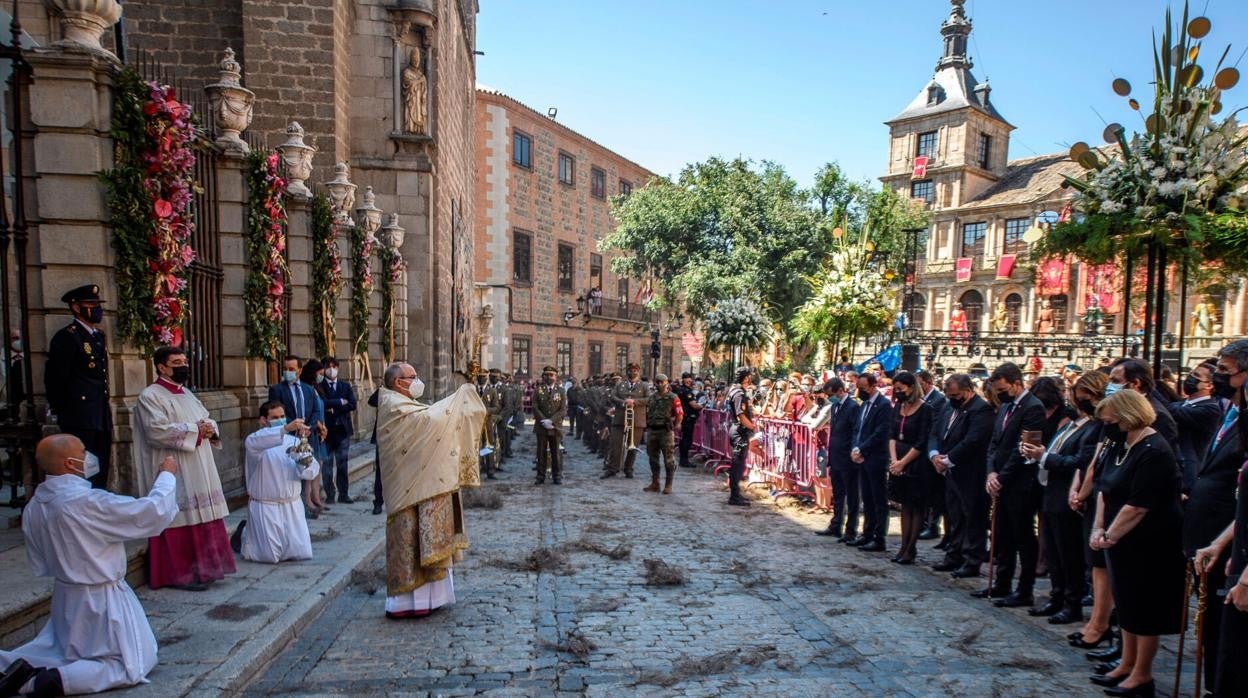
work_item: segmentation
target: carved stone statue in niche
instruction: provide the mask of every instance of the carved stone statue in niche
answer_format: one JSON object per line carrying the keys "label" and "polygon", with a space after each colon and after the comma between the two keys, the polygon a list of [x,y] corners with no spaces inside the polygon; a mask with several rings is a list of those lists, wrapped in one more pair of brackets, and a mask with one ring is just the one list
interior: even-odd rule
{"label": "carved stone statue in niche", "polygon": [[421,53],[419,48],[413,47],[410,51],[409,65],[402,71],[402,89],[404,104],[404,132],[414,134],[425,135],[428,129],[428,83],[421,64]]}

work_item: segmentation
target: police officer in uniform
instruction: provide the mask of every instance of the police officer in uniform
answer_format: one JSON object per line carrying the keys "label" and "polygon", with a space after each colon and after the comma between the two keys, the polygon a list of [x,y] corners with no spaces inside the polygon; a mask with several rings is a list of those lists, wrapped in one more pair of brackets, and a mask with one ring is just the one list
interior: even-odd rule
{"label": "police officer in uniform", "polygon": [[744,476],[746,468],[746,458],[750,440],[756,430],[755,415],[750,396],[753,389],[751,367],[742,367],[736,372],[735,383],[728,391],[729,432],[731,441],[732,455],[729,484],[731,493],[727,504],[738,506],[750,506],[749,501],[740,493],[740,482]]}
{"label": "police officer in uniform", "polygon": [[[636,446],[640,445],[640,436],[646,425],[646,411],[649,392],[647,384],[640,380],[640,365],[634,362],[629,364],[627,368],[628,378],[621,380],[609,391],[609,403],[614,409],[605,469],[602,478],[615,477],[622,469],[626,478],[633,478],[636,455]],[[631,408],[633,416],[633,428],[631,434],[625,434],[625,419],[626,411]]]}
{"label": "police officer in uniform", "polygon": [[554,485],[562,484],[562,472],[561,444],[563,433],[563,422],[567,409],[567,398],[563,387],[557,383],[557,370],[550,365],[543,368],[543,382],[536,388],[533,399],[533,409],[537,450],[537,471],[536,484],[543,484],[549,467]]}
{"label": "police officer in uniform", "polygon": [[673,433],[680,430],[683,414],[680,398],[670,391],[668,377],[664,374],[656,374],[655,379],[656,391],[647,399],[646,432],[647,453],[652,476],[651,483],[643,490],[649,492],[659,492],[660,455],[665,469],[665,484],[662,490],[664,494],[671,494],[675,471]]}
{"label": "police officer in uniform", "polygon": [[51,339],[45,373],[45,387],[50,409],[55,414],[60,431],[78,437],[87,450],[98,458],[101,470],[88,478],[95,489],[107,487],[110,472],[113,422],[109,401],[108,376],[108,357],[105,336],[97,327],[104,317],[98,285],[87,284],[68,291],[61,298],[74,315],[74,321],[57,332]]}
{"label": "police officer in uniform", "polygon": [[689,459],[689,455],[693,439],[694,426],[702,406],[698,403],[695,395],[693,374],[687,372],[682,375],[681,384],[674,388],[673,392],[680,400],[683,417],[680,428],[679,463],[680,467],[693,467]]}

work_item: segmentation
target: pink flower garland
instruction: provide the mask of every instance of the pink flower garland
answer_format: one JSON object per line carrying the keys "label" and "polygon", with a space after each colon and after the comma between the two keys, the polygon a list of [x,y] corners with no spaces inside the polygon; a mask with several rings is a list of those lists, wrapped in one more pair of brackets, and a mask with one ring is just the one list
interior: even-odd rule
{"label": "pink flower garland", "polygon": [[265,158],[265,190],[262,205],[267,217],[265,225],[265,239],[267,243],[267,257],[264,263],[264,274],[268,282],[267,302],[264,309],[265,318],[277,326],[282,322],[284,314],[283,298],[285,291],[284,284],[287,277],[287,267],[285,259],[287,213],[284,204],[287,180],[279,175],[279,155],[274,151]]}
{"label": "pink flower garland", "polygon": [[191,147],[194,136],[190,107],[177,100],[173,88],[149,82],[149,101],[143,106],[147,119],[147,146],[140,155],[145,171],[143,186],[152,203],[152,211],[155,221],[149,242],[154,250],[154,256],[148,260],[148,269],[152,276],[155,322],[150,329],[158,344],[177,346],[182,344],[182,325],[187,317],[188,293],[187,269],[197,256],[190,243],[195,224],[189,211],[193,194],[193,169],[197,159]]}

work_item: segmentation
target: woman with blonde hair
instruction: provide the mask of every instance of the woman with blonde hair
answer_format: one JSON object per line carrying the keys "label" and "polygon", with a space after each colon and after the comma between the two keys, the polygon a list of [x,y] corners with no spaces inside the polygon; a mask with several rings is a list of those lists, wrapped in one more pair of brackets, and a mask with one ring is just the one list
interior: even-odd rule
{"label": "woman with blonde hair", "polygon": [[901,504],[901,543],[898,553],[891,561],[901,564],[913,564],[917,553],[918,536],[924,526],[927,504],[936,474],[929,460],[923,456],[934,417],[932,408],[923,399],[922,391],[914,374],[902,371],[894,376],[893,396],[895,409],[889,444],[888,490],[889,498]]}
{"label": "woman with blonde hair", "polygon": [[1107,674],[1091,676],[1092,683],[1108,687],[1106,694],[1121,696],[1153,696],[1156,691],[1151,669],[1159,644],[1159,636],[1180,632],[1186,569],[1181,544],[1180,475],[1175,456],[1167,442],[1150,426],[1157,417],[1147,397],[1134,391],[1123,390],[1109,396],[1098,405],[1095,415],[1104,425],[1105,434],[1114,441],[1122,434],[1122,451],[1107,464],[1101,476],[1101,491],[1097,501],[1096,522],[1088,543],[1095,550],[1106,550],[1111,589],[1122,629],[1122,662]]}

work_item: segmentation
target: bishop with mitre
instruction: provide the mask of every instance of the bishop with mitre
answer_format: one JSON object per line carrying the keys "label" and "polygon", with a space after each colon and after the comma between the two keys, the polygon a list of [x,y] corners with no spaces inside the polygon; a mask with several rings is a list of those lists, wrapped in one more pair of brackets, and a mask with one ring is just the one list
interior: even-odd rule
{"label": "bishop with mitre", "polygon": [[459,488],[480,486],[477,441],[488,412],[470,381],[449,396],[430,405],[418,401],[425,389],[413,366],[398,361],[386,368],[378,399],[377,440],[387,515],[386,536],[387,596],[385,607],[387,618],[419,618],[455,601],[452,567],[468,546]]}

